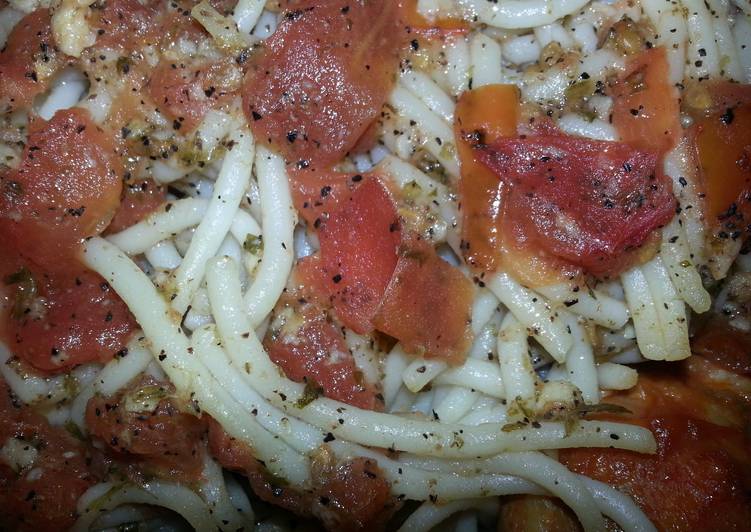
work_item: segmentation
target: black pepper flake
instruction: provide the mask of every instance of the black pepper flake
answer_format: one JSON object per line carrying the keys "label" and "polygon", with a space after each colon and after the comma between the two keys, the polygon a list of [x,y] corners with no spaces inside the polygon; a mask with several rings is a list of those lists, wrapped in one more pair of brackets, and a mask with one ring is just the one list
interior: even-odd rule
{"label": "black pepper flake", "polygon": [[342,276],[341,274],[337,274],[333,276],[332,279],[333,282],[338,284],[342,280]]}
{"label": "black pepper flake", "polygon": [[251,115],[254,121],[257,121],[262,119],[262,115],[255,111],[252,111]]}
{"label": "black pepper flake", "polygon": [[320,196],[323,197],[327,197],[330,193],[332,189],[332,187],[327,185],[323,187],[322,187],[320,191]]}
{"label": "black pepper flake", "polygon": [[720,121],[725,125],[729,125],[733,122],[734,118],[734,112],[732,108],[728,108],[720,117]]}
{"label": "black pepper flake", "polygon": [[332,433],[330,432],[328,432],[325,437],[324,436],[323,442],[327,443],[335,440],[336,439]]}
{"label": "black pepper flake", "polygon": [[618,440],[621,438],[616,434],[612,433],[608,436],[612,439],[614,440]]}
{"label": "black pepper flake", "polygon": [[296,131],[291,131],[287,133],[287,138],[288,142],[293,143],[294,143],[298,136],[298,132]]}
{"label": "black pepper flake", "polygon": [[415,51],[419,50],[419,42],[417,39],[413,39],[410,44],[412,50]]}

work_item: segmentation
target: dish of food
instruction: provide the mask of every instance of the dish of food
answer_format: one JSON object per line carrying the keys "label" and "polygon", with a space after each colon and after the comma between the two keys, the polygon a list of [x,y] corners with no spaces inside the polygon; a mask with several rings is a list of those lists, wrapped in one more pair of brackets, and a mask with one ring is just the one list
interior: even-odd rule
{"label": "dish of food", "polygon": [[0,0],[0,468],[0,530],[28,530],[500,530],[744,530],[751,521],[751,261],[747,244],[751,222],[751,4],[744,0]]}

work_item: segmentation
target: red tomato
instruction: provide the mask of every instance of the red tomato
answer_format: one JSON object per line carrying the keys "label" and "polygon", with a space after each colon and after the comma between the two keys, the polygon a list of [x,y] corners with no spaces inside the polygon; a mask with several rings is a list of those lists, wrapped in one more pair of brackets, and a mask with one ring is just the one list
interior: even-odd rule
{"label": "red tomato", "polygon": [[[205,421],[180,410],[168,396],[175,391],[169,383],[161,383],[148,377],[111,397],[95,396],[89,400],[86,410],[86,423],[92,436],[97,437],[109,447],[119,461],[131,464],[140,471],[166,478],[186,482],[199,481],[203,469],[202,438],[206,430]],[[135,407],[127,402],[128,395]],[[149,405],[141,409],[141,405]]]}
{"label": "red tomato", "polygon": [[352,188],[364,178],[360,174],[346,174],[327,171],[321,171],[317,169],[291,169],[289,173],[292,196],[295,207],[309,227],[316,228],[328,219],[331,212],[337,209],[339,204],[344,201],[350,196]]}
{"label": "red tomato", "polygon": [[[58,372],[89,361],[106,361],[125,344],[136,325],[125,305],[99,276],[86,270],[77,260],[81,240],[99,234],[109,222],[120,202],[122,167],[116,153],[113,137],[95,126],[85,110],[72,109],[58,112],[50,122],[33,123],[21,166],[4,175],[0,204],[0,257],[4,277],[26,268],[28,279],[5,279],[10,289],[16,291],[14,310],[6,313],[3,334],[14,353],[38,369]],[[32,295],[32,284],[37,293]]]}
{"label": "red tomato", "polygon": [[158,39],[161,34],[160,22],[162,2],[150,0],[142,3],[137,0],[108,0],[101,11],[94,11],[94,16],[98,18],[91,24],[97,33],[96,48],[109,48],[121,51],[125,51]]}
{"label": "red tomato", "polygon": [[47,276],[40,274],[34,274],[39,296],[45,300],[41,314],[32,308],[22,310],[20,315],[11,313],[5,318],[2,334],[13,353],[39,370],[47,372],[62,372],[81,364],[94,361],[106,362],[122,349],[137,326],[127,307],[102,278],[93,272],[81,269],[77,274]]}
{"label": "red tomato", "polygon": [[186,63],[163,59],[153,71],[147,89],[150,96],[162,113],[172,120],[174,129],[189,132],[194,130],[200,123],[209,109],[215,107],[233,96],[240,86],[241,74],[237,65],[233,60],[226,59],[222,61]]}
{"label": "red tomato", "polygon": [[34,122],[20,167],[7,173],[4,177],[0,194],[0,241],[10,249],[42,268],[58,271],[69,261],[73,270],[80,269],[73,260],[83,239],[100,233],[110,221],[120,202],[122,166],[116,153],[113,136],[98,128],[91,120],[88,112],[79,108],[60,111],[48,122]]}
{"label": "red tomato", "polygon": [[495,270],[498,265],[502,240],[501,184],[496,175],[482,164],[475,156],[475,146],[479,143],[489,143],[516,136],[520,112],[518,89],[512,85],[489,85],[462,93],[456,106],[454,127],[461,164],[461,176],[460,187],[462,214],[462,239],[464,243],[464,254],[467,264],[480,270],[489,271]]}
{"label": "red tomato", "polygon": [[363,381],[362,374],[356,368],[353,357],[340,330],[328,320],[324,311],[312,304],[288,301],[277,313],[290,312],[294,315],[280,330],[270,330],[264,343],[272,361],[282,368],[287,377],[297,382],[305,381],[314,388],[320,387],[321,392],[327,397],[361,408],[373,410],[382,409],[382,403],[377,400],[374,390]]}
{"label": "red tomato", "polygon": [[660,47],[650,49],[639,55],[628,64],[626,73],[615,86],[613,91],[614,103],[612,114],[612,122],[619,134],[622,141],[643,149],[664,153],[670,150],[681,135],[679,98],[676,90],[669,81],[668,76],[669,69],[665,49]]}
{"label": "red tomato", "polygon": [[[33,532],[70,529],[76,521],[76,509],[78,498],[97,481],[87,468],[87,451],[82,444],[61,428],[52,428],[45,418],[30,409],[17,403],[4,381],[0,379],[0,439],[5,446],[9,438],[17,438],[38,450],[35,462],[16,473],[0,459],[0,529],[21,532]],[[29,474],[31,470],[39,471],[39,476]]]}
{"label": "red tomato", "polygon": [[694,129],[700,171],[705,193],[705,218],[713,229],[718,228],[727,236],[737,239],[746,228],[748,222],[744,222],[751,214],[751,206],[749,202],[751,195],[751,97],[746,102],[724,108],[696,122]]}
{"label": "red tomato", "polygon": [[435,37],[450,34],[466,34],[470,28],[469,23],[460,18],[441,18],[431,21],[422,16],[417,10],[417,0],[400,0],[399,4],[401,21],[405,26],[409,27],[412,32],[429,37]]}
{"label": "red tomato", "polygon": [[[10,109],[22,108],[30,105],[35,96],[47,91],[52,75],[60,65],[62,58],[56,48],[52,35],[50,23],[51,17],[49,9],[39,9],[27,15],[17,23],[9,35],[5,46],[0,53],[0,103]],[[38,66],[44,66],[38,70]]]}
{"label": "red tomato", "polygon": [[305,517],[318,517],[329,531],[379,530],[392,514],[394,507],[389,485],[375,462],[364,458],[359,458],[341,463],[334,463],[325,451],[313,463],[313,488],[309,491],[302,491],[292,486],[287,486],[275,479],[254,457],[250,448],[245,444],[230,437],[215,420],[209,422],[209,450],[223,467],[239,472],[247,476],[252,489],[260,499]]}
{"label": "red tomato", "polygon": [[673,215],[676,204],[667,178],[657,170],[657,154],[641,151],[622,143],[606,142],[563,136],[534,136],[536,137],[503,139],[477,151],[476,156],[498,175],[504,186],[504,218],[515,240],[587,269],[590,273],[600,276],[614,275],[624,267],[624,253],[643,244],[655,229],[668,222]]}
{"label": "red tomato", "polygon": [[125,184],[123,191],[123,197],[119,208],[107,229],[107,234],[113,234],[123,230],[139,222],[158,209],[166,201],[166,193],[164,188],[151,179],[145,179]]}
{"label": "red tomato", "polygon": [[692,352],[731,372],[751,378],[751,333],[734,328],[722,317],[713,317],[698,330],[692,339]]}
{"label": "red tomato", "polygon": [[605,402],[620,404],[633,411],[633,416],[609,416],[615,420],[641,424],[653,430],[659,447],[655,456],[614,449],[568,449],[560,451],[559,459],[572,470],[610,484],[631,495],[660,530],[745,530],[751,516],[751,498],[748,488],[751,478],[751,446],[741,427],[721,426],[711,422],[712,413],[723,409],[711,396],[702,395],[702,390],[669,375],[661,375],[648,371],[640,371],[639,385],[629,392],[608,397]]}
{"label": "red tomato", "polygon": [[474,293],[473,284],[457,269],[438,257],[433,247],[425,242],[414,240],[403,245],[394,274],[384,295],[383,300],[373,321],[377,329],[399,340],[406,351],[430,358],[440,358],[455,364],[462,363],[471,343],[471,310]]}
{"label": "red tomato", "polygon": [[361,334],[373,331],[373,318],[378,309],[387,286],[390,281],[397,263],[397,252],[401,239],[400,226],[394,203],[388,192],[376,177],[368,177],[357,187],[347,201],[342,204],[319,229],[321,267],[325,292],[332,295],[332,302],[336,315],[344,325]]}
{"label": "red tomato", "polygon": [[284,14],[277,30],[265,43],[261,52],[251,58],[243,92],[243,107],[256,137],[281,151],[289,161],[326,167],[340,160],[353,147],[379,113],[394,83],[403,36],[398,23],[398,8],[395,2],[353,2],[346,0],[319,1],[301,0],[293,3]]}

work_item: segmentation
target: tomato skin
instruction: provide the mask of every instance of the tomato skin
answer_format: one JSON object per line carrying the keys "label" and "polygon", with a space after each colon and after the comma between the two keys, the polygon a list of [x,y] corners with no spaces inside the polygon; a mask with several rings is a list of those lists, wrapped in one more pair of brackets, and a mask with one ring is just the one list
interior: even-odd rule
{"label": "tomato skin", "polygon": [[106,231],[107,234],[113,234],[123,230],[139,222],[158,209],[166,200],[166,189],[150,178],[129,183],[124,186],[122,199],[120,205]]}
{"label": "tomato skin", "polygon": [[748,202],[751,198],[751,97],[746,102],[725,108],[697,121],[693,129],[701,176],[705,192],[705,218],[712,229],[719,229],[730,235],[746,230],[744,220],[751,216],[751,206]]}
{"label": "tomato skin", "polygon": [[[38,452],[35,462],[17,473],[0,459],[0,529],[22,532],[34,532],[52,530],[67,530],[75,524],[77,499],[90,487],[98,481],[87,466],[88,453],[82,444],[63,429],[51,427],[45,418],[22,405],[12,396],[4,380],[0,379],[0,440],[5,444],[9,438],[17,438],[36,446]],[[38,477],[27,474],[35,467],[42,474]]]}
{"label": "tomato skin", "polygon": [[450,34],[465,34],[469,32],[470,28],[469,24],[464,20],[460,18],[440,18],[434,21],[431,21],[422,16],[417,9],[417,0],[399,0],[400,14],[401,22],[413,32],[429,38],[441,37]]}
{"label": "tomato skin", "polygon": [[673,215],[676,203],[666,176],[657,170],[657,154],[635,149],[623,143],[605,142],[572,137],[539,135],[533,137],[504,139],[477,150],[477,157],[498,176],[504,187],[504,218],[514,239],[523,245],[537,248],[599,276],[615,275],[624,268],[624,253],[643,244],[655,229],[668,222]]}
{"label": "tomato skin", "polygon": [[[670,83],[668,77],[669,70],[666,52],[663,47],[648,49],[628,63],[626,73],[613,89],[614,103],[612,113],[612,122],[619,134],[622,141],[642,149],[653,151],[663,154],[672,149],[682,133],[679,119],[680,113],[679,99],[675,88]],[[633,79],[639,77],[639,82]],[[637,85],[636,90],[631,86]]]}
{"label": "tomato skin", "polygon": [[502,198],[501,183],[495,174],[477,159],[474,146],[479,143],[492,143],[508,137],[516,136],[520,113],[518,89],[512,85],[488,85],[469,91],[465,91],[460,97],[456,107],[454,128],[461,165],[460,193],[462,198],[462,239],[464,243],[463,251],[467,264],[481,271],[493,271],[499,266],[502,242]]}
{"label": "tomato skin", "polygon": [[96,46],[122,51],[136,48],[138,44],[144,44],[158,37],[160,29],[159,24],[161,2],[151,1],[142,3],[137,0],[108,0],[101,11],[95,12],[97,19],[92,25],[97,31]]}
{"label": "tomato skin", "polygon": [[713,317],[692,337],[692,352],[706,359],[728,371],[751,378],[751,333],[734,328],[724,318]]}
{"label": "tomato skin", "polygon": [[295,301],[290,299],[277,308],[277,314],[284,311],[285,307],[296,315],[290,320],[301,319],[302,323],[284,327],[279,331],[270,330],[264,342],[271,360],[282,368],[287,377],[297,382],[307,382],[309,386],[320,387],[325,396],[360,408],[372,410],[381,410],[384,404],[376,398],[374,390],[364,382],[340,329],[328,320],[325,312],[314,304]]}
{"label": "tomato skin", "polygon": [[407,352],[430,358],[438,358],[454,364],[462,363],[471,343],[471,308],[474,295],[474,285],[459,270],[438,257],[432,246],[416,239],[403,244],[396,268],[374,320],[377,329],[399,340]]}
{"label": "tomato skin", "polygon": [[242,473],[247,477],[255,494],[263,500],[304,517],[315,517],[321,520],[328,530],[356,531],[361,530],[381,530],[395,508],[390,492],[390,487],[374,461],[362,457],[336,464],[324,449],[313,462],[313,486],[311,491],[302,491],[297,487],[283,485],[271,476],[263,465],[254,458],[252,451],[247,445],[229,436],[213,418],[209,423],[209,448],[211,453],[223,467]]}
{"label": "tomato skin", "polygon": [[347,174],[328,171],[321,171],[317,169],[293,169],[289,170],[290,186],[294,205],[300,215],[307,223],[309,228],[316,228],[326,221],[334,210],[351,195],[352,190],[364,177],[359,174]]}
{"label": "tomato skin", "polygon": [[275,33],[265,41],[263,50],[251,58],[243,90],[243,108],[256,138],[275,147],[291,162],[306,161],[305,165],[325,168],[338,161],[351,150],[378,114],[394,83],[404,36],[398,25],[398,8],[395,2],[350,2],[346,0],[323,2],[301,0],[287,3],[287,8]]}
{"label": "tomato skin", "polygon": [[86,410],[86,424],[91,434],[106,444],[114,457],[140,471],[183,482],[193,482],[200,480],[203,468],[202,447],[202,438],[206,430],[206,421],[179,410],[170,398],[161,398],[151,411],[130,411],[124,399],[126,395],[140,392],[151,393],[155,390],[168,394],[174,392],[170,383],[161,383],[148,376],[112,397],[94,396],[89,400]]}
{"label": "tomato skin", "polygon": [[748,398],[740,396],[729,398],[727,393],[705,386],[707,369],[704,365],[693,366],[694,356],[674,367],[667,369],[660,365],[640,367],[639,383],[632,390],[613,394],[605,398],[604,402],[621,405],[630,410],[631,414],[602,414],[596,418],[641,425],[651,429],[657,441],[657,454],[649,455],[616,449],[568,449],[560,451],[559,460],[572,470],[610,484],[630,494],[660,530],[745,530],[751,514],[751,442],[745,430],[748,419]]}
{"label": "tomato skin", "polygon": [[84,238],[98,234],[107,226],[120,202],[123,168],[116,153],[113,135],[104,132],[92,122],[88,111],[80,109],[70,109],[57,112],[49,122],[40,121],[33,123],[20,167],[10,171],[4,176],[0,193],[0,225],[2,229],[1,242],[40,267],[60,272],[65,259],[74,259],[79,245]]}
{"label": "tomato skin", "polygon": [[211,62],[177,63],[163,58],[153,71],[147,87],[148,93],[161,112],[173,121],[173,128],[185,132],[191,132],[199,125],[208,111],[234,95],[240,87],[241,73],[234,61],[224,60]]}
{"label": "tomato skin", "polygon": [[401,239],[400,226],[394,203],[386,189],[377,178],[371,177],[364,180],[319,229],[321,268],[326,293],[331,294],[334,311],[344,325],[360,334],[368,333],[374,329],[372,321],[396,266],[398,249]]}
{"label": "tomato skin", "polygon": [[[40,287],[40,295],[47,301],[41,318],[32,311],[19,318],[8,315],[2,332],[12,352],[39,370],[51,373],[62,372],[81,364],[94,361],[107,362],[126,344],[137,325],[125,304],[101,277],[93,272],[81,269],[76,275],[56,276]],[[38,284],[45,281],[44,275],[35,274]]]}
{"label": "tomato skin", "polygon": [[83,109],[70,109],[58,112],[49,122],[33,122],[21,166],[2,177],[0,195],[0,271],[4,278],[25,266],[30,273],[45,304],[38,300],[41,314],[28,308],[20,315],[4,312],[3,336],[14,353],[38,369],[49,372],[58,372],[89,361],[105,361],[123,347],[136,325],[124,304],[99,276],[85,269],[77,259],[83,238],[99,234],[109,222],[120,202],[122,166],[116,153],[113,136],[98,128]]}
{"label": "tomato skin", "polygon": [[37,71],[36,64],[43,63],[46,70],[53,72],[62,64],[62,55],[56,52],[50,24],[51,16],[49,9],[37,9],[27,15],[17,23],[9,35],[5,46],[0,53],[0,104],[10,110],[28,107],[36,95],[43,93],[49,86],[52,76]]}

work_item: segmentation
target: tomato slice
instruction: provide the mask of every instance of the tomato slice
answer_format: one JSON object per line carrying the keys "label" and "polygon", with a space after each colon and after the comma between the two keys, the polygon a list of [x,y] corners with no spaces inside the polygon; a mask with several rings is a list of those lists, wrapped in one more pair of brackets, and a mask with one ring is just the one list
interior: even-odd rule
{"label": "tomato slice", "polygon": [[713,229],[718,228],[729,237],[737,239],[746,228],[747,222],[742,221],[751,214],[751,206],[748,202],[751,198],[751,98],[744,103],[727,107],[700,120],[694,126],[696,146],[705,193],[705,218]]}
{"label": "tomato slice", "polygon": [[328,171],[321,171],[317,169],[293,169],[289,170],[290,184],[293,201],[296,208],[309,227],[318,228],[342,202],[346,201],[349,197],[353,188],[365,178],[360,174],[347,174]]}
{"label": "tomato slice", "polygon": [[94,396],[86,405],[86,424],[92,436],[102,441],[117,460],[133,467],[140,472],[185,482],[200,481],[203,468],[202,447],[202,438],[206,430],[205,420],[181,411],[168,396],[174,391],[171,384],[157,381],[150,377],[146,377],[112,397]]}
{"label": "tomato slice", "polygon": [[438,18],[432,21],[427,19],[418,12],[417,8],[418,0],[399,0],[401,22],[413,32],[426,37],[437,37],[449,34],[466,34],[470,28],[469,23],[463,19],[450,17],[446,18]]}
{"label": "tomato slice", "polygon": [[[604,402],[625,406],[633,414],[599,416],[615,421],[640,424],[651,429],[657,441],[657,454],[651,455],[616,449],[592,449],[582,448],[561,450],[559,458],[562,463],[576,472],[607,483],[631,495],[659,530],[742,530],[751,516],[751,497],[747,489],[751,478],[751,447],[742,426],[722,426],[711,421],[714,414],[725,410],[722,400],[698,388],[684,373],[677,377],[674,368],[667,372],[651,368],[640,371],[639,382],[633,390],[607,397]],[[748,399],[742,412],[748,413]]]}
{"label": "tomato slice", "polygon": [[128,183],[124,187],[121,203],[113,219],[107,228],[107,234],[113,234],[123,230],[139,222],[158,209],[166,201],[166,192],[163,186],[159,185],[152,179],[144,179]]}
{"label": "tomato slice", "polygon": [[457,103],[454,128],[461,164],[460,192],[461,196],[463,253],[467,264],[481,271],[493,271],[499,266],[502,237],[502,210],[501,183],[496,175],[478,160],[475,151],[475,145],[492,143],[508,137],[516,136],[520,113],[518,89],[512,85],[489,85],[463,92]]}
{"label": "tomato slice", "polygon": [[148,84],[148,94],[161,111],[173,122],[173,128],[185,132],[191,132],[199,125],[208,111],[234,96],[241,86],[241,73],[234,60],[182,62],[176,63],[168,59],[163,59],[154,70]]}
{"label": "tomato slice", "polygon": [[660,47],[647,50],[629,62],[626,73],[613,88],[614,103],[612,114],[612,122],[623,141],[643,149],[665,153],[673,147],[681,135],[679,99],[675,88],[670,83],[668,77],[669,70],[665,48]]}
{"label": "tomato slice", "polygon": [[375,461],[364,458],[357,458],[339,463],[332,463],[328,454],[323,452],[313,464],[313,485],[311,490],[305,491],[275,479],[254,456],[249,446],[229,436],[212,418],[209,423],[209,450],[223,467],[242,473],[248,478],[251,488],[260,499],[304,517],[316,517],[323,522],[327,530],[381,530],[395,509],[389,484]]}
{"label": "tomato slice", "polygon": [[87,111],[71,109],[57,112],[50,122],[37,121],[33,123],[21,166],[3,176],[0,198],[0,265],[7,289],[15,292],[13,308],[4,313],[3,336],[14,353],[38,369],[55,373],[89,361],[107,361],[124,346],[136,325],[126,306],[99,276],[85,269],[77,259],[83,238],[99,234],[108,224],[120,202],[122,166],[116,153],[113,136],[98,128],[91,120]]}
{"label": "tomato slice", "polygon": [[79,245],[84,238],[98,234],[108,225],[120,202],[123,169],[115,150],[114,136],[97,127],[86,110],[69,109],[57,112],[49,122],[35,121],[19,168],[8,172],[2,181],[3,188],[0,192],[0,240],[10,249],[39,266],[51,270],[60,271],[68,260],[73,270],[78,270],[75,260]]}
{"label": "tomato slice", "polygon": [[4,529],[22,532],[33,532],[47,530],[67,530],[74,525],[77,517],[76,509],[79,497],[98,480],[91,472],[88,466],[88,453],[82,444],[63,429],[51,426],[45,418],[28,407],[19,404],[8,388],[4,380],[0,379],[0,439],[7,446],[13,438],[18,438],[18,445],[29,445],[35,447],[37,451],[35,462],[17,472],[10,468],[4,461],[0,461],[0,511],[0,522]]}
{"label": "tomato slice", "polygon": [[[40,304],[41,299],[30,301],[31,305],[23,308],[20,313],[12,312],[7,313],[2,333],[13,353],[37,369],[52,373],[66,371],[80,364],[95,361],[106,362],[122,349],[137,326],[127,307],[102,278],[93,272],[81,269],[77,274],[34,274],[38,297],[43,298],[44,306]],[[9,288],[17,288],[13,283]],[[42,306],[41,310],[33,306]]]}
{"label": "tomato slice", "polygon": [[376,177],[367,177],[319,229],[321,268],[325,293],[331,294],[334,311],[344,325],[361,334],[373,331],[373,320],[397,264],[397,252],[401,239],[400,225],[393,200],[386,189]]}
{"label": "tomato slice", "polygon": [[438,256],[432,246],[416,239],[403,244],[396,268],[374,320],[377,329],[399,340],[407,352],[430,358],[438,358],[457,365],[463,361],[471,343],[471,308],[474,295],[474,285],[458,269],[450,265]]}
{"label": "tomato slice", "polygon": [[[61,55],[56,49],[51,30],[51,15],[49,9],[38,9],[27,15],[17,23],[11,32],[4,47],[0,53],[0,103],[11,110],[29,106],[37,95],[47,90],[52,77],[50,73],[54,73],[60,64]],[[44,65],[44,70],[36,68],[40,65]]]}
{"label": "tomato slice", "polygon": [[102,10],[97,10],[93,13],[96,18],[91,25],[96,29],[97,34],[96,47],[125,51],[136,48],[160,36],[161,2],[150,0],[142,3],[137,0],[108,0],[104,5]]}
{"label": "tomato slice", "polygon": [[667,177],[657,170],[657,154],[639,150],[625,144],[562,136],[536,136],[525,138],[507,138],[477,150],[476,156],[499,177],[503,187],[504,218],[513,239],[534,249],[541,249],[553,256],[584,268],[594,275],[605,276],[614,275],[624,268],[625,253],[643,244],[655,229],[668,222],[673,215],[676,205]]}
{"label": "tomato slice", "polygon": [[287,377],[297,382],[306,382],[311,392],[311,400],[318,393],[357,407],[371,410],[382,409],[382,402],[379,402],[373,389],[366,383],[355,365],[353,356],[346,343],[341,331],[328,318],[325,312],[314,304],[289,301],[285,309],[292,312],[288,323],[284,324],[280,330],[271,330],[264,343],[268,350],[271,360],[283,369]]}
{"label": "tomato slice", "polygon": [[325,168],[338,161],[350,151],[377,116],[393,85],[404,37],[398,23],[398,8],[395,2],[353,2],[346,0],[335,0],[323,3],[307,0],[296,2],[284,13],[280,25],[259,53],[251,58],[243,93],[243,103],[246,116],[257,138],[272,145],[283,153],[288,160]]}

